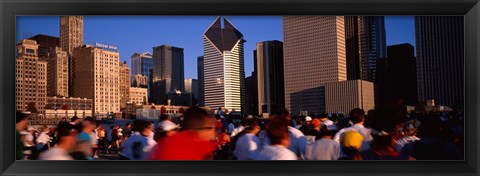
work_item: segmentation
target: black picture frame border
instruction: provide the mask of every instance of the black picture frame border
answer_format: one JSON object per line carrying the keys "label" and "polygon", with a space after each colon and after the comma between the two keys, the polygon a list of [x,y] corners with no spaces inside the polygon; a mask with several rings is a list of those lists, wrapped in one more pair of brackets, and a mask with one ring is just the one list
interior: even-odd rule
{"label": "black picture frame border", "polygon": [[[479,0],[319,0],[208,0],[201,1],[189,0],[105,0],[101,1],[95,0],[0,0],[0,38],[1,42],[0,53],[0,105],[0,172],[4,175],[159,175],[261,175],[269,174],[276,175],[382,175],[466,175],[479,175],[479,118],[478,73],[480,53],[480,5]],[[15,17],[21,15],[465,15],[465,88],[466,150],[465,161],[364,161],[360,162],[352,161],[253,161],[249,162],[229,161],[120,161],[15,161],[14,125],[15,121],[15,66]]]}

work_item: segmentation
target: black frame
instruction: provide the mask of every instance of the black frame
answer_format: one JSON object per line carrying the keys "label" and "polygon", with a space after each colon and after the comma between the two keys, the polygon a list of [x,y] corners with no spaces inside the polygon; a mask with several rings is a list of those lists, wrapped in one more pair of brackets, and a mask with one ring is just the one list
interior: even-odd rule
{"label": "black frame", "polygon": [[[0,9],[1,15],[0,26],[1,52],[0,67],[0,105],[0,172],[4,175],[91,175],[159,175],[256,175],[264,174],[281,175],[384,175],[403,175],[407,174],[418,175],[479,175],[479,169],[479,114],[478,107],[479,97],[477,92],[479,76],[477,70],[480,66],[477,60],[480,56],[480,40],[479,36],[480,26],[480,4],[478,0],[326,0],[231,0],[227,2],[223,0],[205,0],[201,1],[191,0],[105,0],[101,1],[97,0],[0,0]],[[394,162],[368,161],[357,162],[353,161],[296,161],[292,162],[284,161],[253,161],[249,162],[231,161],[139,161],[135,162],[127,161],[83,161],[15,161],[14,125],[15,93],[15,28],[15,16],[20,15],[220,15],[225,15],[465,15],[465,88],[466,150],[465,161],[416,161]]]}

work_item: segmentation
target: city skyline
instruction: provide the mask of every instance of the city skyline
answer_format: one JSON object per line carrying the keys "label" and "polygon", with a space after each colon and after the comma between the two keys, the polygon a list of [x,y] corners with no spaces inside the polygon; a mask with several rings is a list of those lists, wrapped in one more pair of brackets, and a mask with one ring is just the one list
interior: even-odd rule
{"label": "city skyline", "polygon": [[[166,44],[181,47],[185,49],[185,78],[194,78],[198,79],[196,61],[197,57],[203,55],[202,36],[208,26],[217,16],[178,16],[174,17],[170,16],[119,17],[115,16],[85,16],[84,21],[85,25],[84,38],[85,44],[93,44],[97,42],[118,46],[118,50],[120,54],[120,61],[126,61],[130,68],[132,67],[129,57],[135,53],[152,52],[151,47]],[[282,32],[282,20],[281,16],[226,16],[244,35],[247,41],[245,44],[245,77],[250,76],[253,69],[253,50],[255,50],[257,42],[272,40],[276,40],[283,41]],[[22,17],[17,17],[17,24],[16,35],[17,43],[26,36],[30,37],[38,34],[42,34],[59,37],[59,16],[24,16]],[[385,21],[387,45],[391,45],[405,43],[411,43],[415,48],[415,37],[413,16],[386,16]],[[132,30],[132,28],[126,26],[138,26],[140,30]],[[160,26],[156,29],[154,26]]]}

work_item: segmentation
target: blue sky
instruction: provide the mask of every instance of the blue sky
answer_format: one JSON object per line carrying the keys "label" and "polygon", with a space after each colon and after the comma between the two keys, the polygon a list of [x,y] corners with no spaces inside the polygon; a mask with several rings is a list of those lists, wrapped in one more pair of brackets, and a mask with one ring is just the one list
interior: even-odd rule
{"label": "blue sky", "polygon": [[[185,70],[185,78],[197,78],[197,64],[196,60],[197,56],[203,55],[203,34],[208,26],[215,20],[216,16],[85,16],[84,21],[84,40],[86,44],[94,44],[97,42],[117,46],[120,54],[120,61],[126,61],[130,66],[130,56],[135,52],[152,52],[152,47],[166,44],[178,47],[184,48]],[[282,40],[282,23],[281,16],[226,16],[232,23],[244,36],[247,41],[245,44],[245,72],[246,76],[250,76],[253,69],[253,52],[257,42],[269,40]],[[32,36],[38,34],[42,34],[59,37],[59,16],[19,16],[16,22],[16,38],[17,42],[27,36]],[[414,21],[412,16],[386,16],[385,21],[387,40],[387,45],[391,45],[403,43],[409,43],[415,46]]]}

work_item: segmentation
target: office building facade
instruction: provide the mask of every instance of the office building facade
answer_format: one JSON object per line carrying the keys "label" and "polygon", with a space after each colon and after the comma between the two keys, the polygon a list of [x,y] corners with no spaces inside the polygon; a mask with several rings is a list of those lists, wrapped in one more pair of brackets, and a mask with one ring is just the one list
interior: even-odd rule
{"label": "office building facade", "polygon": [[122,109],[126,108],[126,104],[130,99],[130,93],[129,89],[131,84],[130,81],[130,75],[129,77],[130,70],[126,61],[122,62],[119,62],[119,85],[120,105],[120,109]]}
{"label": "office building facade", "polygon": [[325,111],[324,99],[321,88],[324,83],[331,82],[347,81],[347,73],[346,62],[344,20],[344,16],[283,16],[284,53],[284,66],[285,88],[285,104],[287,109],[293,114],[297,114],[301,112],[316,113],[321,113]]}
{"label": "office building facade", "polygon": [[193,94],[192,95],[192,103],[193,105],[197,105],[198,103],[198,81],[197,79],[187,78],[189,79],[185,79],[185,92]]}
{"label": "office building facade", "polygon": [[[244,101],[245,83],[243,43],[245,42],[241,33],[224,17],[218,17],[209,27],[205,32],[203,36],[204,52],[204,79],[205,105],[215,109],[221,107],[225,108],[229,110],[242,111]],[[223,19],[223,28],[221,22]]]}
{"label": "office building facade", "polygon": [[261,114],[266,113],[271,114],[275,110],[285,107],[285,103],[284,74],[283,51],[283,42],[278,41],[269,41],[261,42],[257,43],[256,48],[256,65],[258,73],[256,73],[258,84],[257,82],[258,98],[258,110],[257,114]]}
{"label": "office building facade", "polygon": [[379,59],[384,59],[387,57],[385,24],[383,16],[345,16],[345,43],[346,49],[347,79],[350,80],[360,79],[375,82],[376,74],[376,61]]}
{"label": "office building facade", "polygon": [[201,106],[205,106],[204,89],[205,91],[204,84],[204,60],[203,56],[198,56],[197,59],[197,68],[198,86],[198,105]]}
{"label": "office building facade", "polygon": [[324,87],[325,95],[326,113],[339,113],[348,114],[352,109],[356,108],[360,108],[367,112],[375,108],[374,97],[374,83],[362,80],[346,80],[348,81],[332,82],[326,83]]}
{"label": "office building facade", "polygon": [[75,48],[80,47],[84,44],[84,16],[60,16],[60,46],[62,50],[67,52],[68,57],[69,79],[69,96],[72,96],[73,92],[73,87],[75,76],[73,73],[75,72],[75,67],[72,60],[73,58],[73,52]]}
{"label": "office building facade", "polygon": [[183,91],[185,90],[184,81],[184,57],[183,48],[175,47],[167,45],[163,45],[161,46],[153,47],[153,60],[152,85],[150,90],[153,92],[152,97],[152,101],[156,104],[166,104],[169,91],[170,92],[174,92],[178,90]]}
{"label": "office building facade", "polygon": [[137,87],[148,88],[148,83],[149,85],[148,78],[149,77],[139,74],[135,75],[132,75],[131,78],[131,87]]}
{"label": "office building facade", "polygon": [[33,113],[42,113],[45,111],[47,92],[47,61],[40,60],[38,56],[38,52],[39,46],[35,40],[24,39],[17,44],[16,73],[16,110],[23,111],[29,111]]}
{"label": "office building facade", "polygon": [[434,99],[436,104],[452,107],[463,104],[464,98],[464,16],[415,16],[415,23],[416,46],[417,68],[418,92],[419,100],[424,101]]}
{"label": "office building facade", "polygon": [[39,58],[44,58],[48,57],[49,53],[50,52],[52,47],[60,47],[60,38],[51,36],[40,34],[34,36],[29,38],[29,39],[37,41],[37,44],[39,44],[38,55]]}
{"label": "office building facade", "polygon": [[81,47],[75,48],[72,63],[75,67],[74,72],[75,77],[73,83],[73,97],[82,97],[93,100],[93,110],[94,114],[99,115],[99,114],[103,115],[109,112],[120,112],[120,90],[119,55],[117,51],[106,50],[106,49],[89,45],[84,45]]}
{"label": "office building facade", "polygon": [[58,47],[51,47],[48,56],[46,59],[48,63],[47,68],[48,68],[47,81],[47,96],[54,97],[52,96],[65,97],[69,97],[68,90],[69,71],[68,64],[68,57],[67,52]]}
{"label": "office building facade", "polygon": [[148,103],[148,89],[146,88],[134,87],[130,87],[129,90],[129,100],[128,102],[132,103],[135,105],[144,105]]}
{"label": "office building facade", "polygon": [[383,62],[379,62],[378,69],[379,73],[377,81],[377,107],[381,108],[397,102],[398,100],[402,100],[407,105],[414,106],[418,103],[416,60],[414,54],[414,47],[410,44],[407,43],[403,44],[393,45],[387,47],[388,51],[388,58]]}

